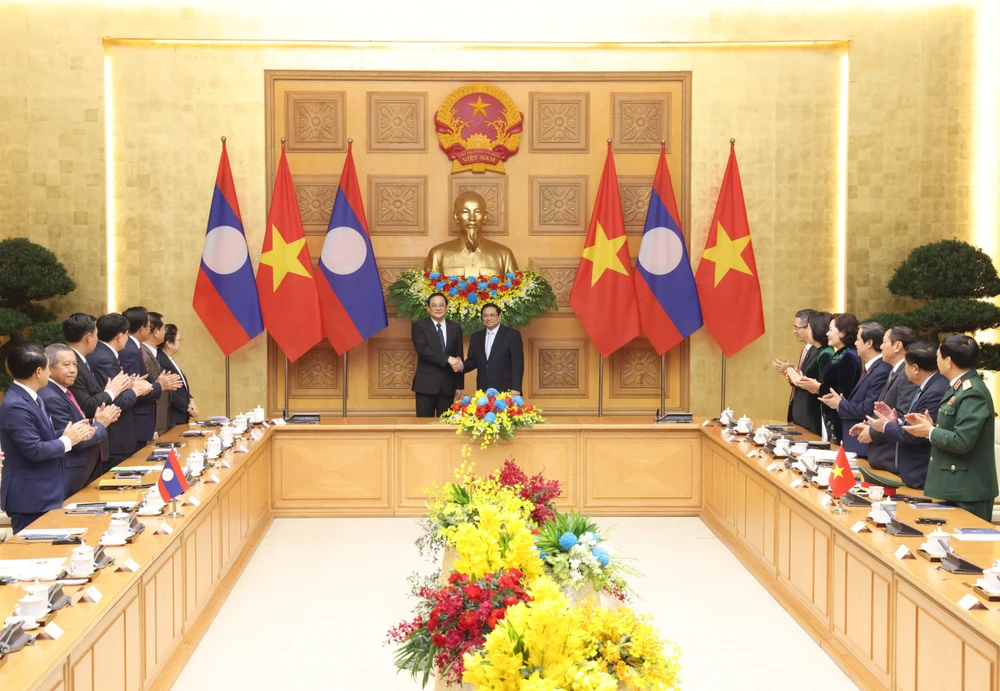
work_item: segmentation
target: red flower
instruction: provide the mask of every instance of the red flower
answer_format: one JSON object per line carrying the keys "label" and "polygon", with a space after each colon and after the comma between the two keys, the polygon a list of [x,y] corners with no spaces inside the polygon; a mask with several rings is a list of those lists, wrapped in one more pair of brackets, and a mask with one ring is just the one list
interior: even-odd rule
{"label": "red flower", "polygon": [[460,615],[458,622],[458,628],[463,631],[467,631],[475,625],[475,613],[468,611]]}
{"label": "red flower", "polygon": [[471,584],[464,587],[463,589],[467,597],[472,600],[478,602],[483,598],[485,591],[476,584]]}
{"label": "red flower", "polygon": [[483,418],[485,415],[485,406],[478,406],[476,409],[476,417],[479,418]]}
{"label": "red flower", "polygon": [[455,412],[460,412],[461,410],[461,403],[457,402],[453,404],[452,409]]}
{"label": "red flower", "polygon": [[424,278],[428,278],[428,280],[430,276],[430,272],[425,271],[423,274]]}
{"label": "red flower", "polygon": [[430,614],[428,620],[428,629],[432,631],[439,627],[440,620],[439,615],[439,611],[436,607]]}
{"label": "red flower", "polygon": [[518,598],[513,596],[508,596],[504,598],[503,603],[505,607],[509,607],[514,605],[519,602]]}
{"label": "red flower", "polygon": [[451,574],[448,580],[449,584],[464,583],[468,583],[469,579],[467,575],[456,572]]}
{"label": "red flower", "polygon": [[514,287],[519,287],[521,284],[521,280],[518,278],[514,278],[516,279],[513,279],[512,283]]}
{"label": "red flower", "polygon": [[447,640],[443,635],[439,634],[432,634],[432,641],[435,646],[439,648],[443,648],[447,647]]}
{"label": "red flower", "polygon": [[483,300],[488,300],[490,296],[489,295],[488,291],[483,291],[479,293],[479,298]]}
{"label": "red flower", "polygon": [[503,293],[508,292],[508,288],[505,284],[501,284],[498,289],[498,292]]}
{"label": "red flower", "polygon": [[515,273],[515,277],[518,279],[523,278],[524,275],[522,271],[518,271]]}

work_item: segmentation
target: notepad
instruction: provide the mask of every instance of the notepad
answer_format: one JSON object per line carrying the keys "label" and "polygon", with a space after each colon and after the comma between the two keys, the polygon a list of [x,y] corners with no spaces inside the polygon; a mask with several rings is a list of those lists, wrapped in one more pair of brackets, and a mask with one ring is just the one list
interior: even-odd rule
{"label": "notepad", "polygon": [[952,534],[954,538],[960,541],[1000,541],[1000,530],[989,528],[956,528]]}

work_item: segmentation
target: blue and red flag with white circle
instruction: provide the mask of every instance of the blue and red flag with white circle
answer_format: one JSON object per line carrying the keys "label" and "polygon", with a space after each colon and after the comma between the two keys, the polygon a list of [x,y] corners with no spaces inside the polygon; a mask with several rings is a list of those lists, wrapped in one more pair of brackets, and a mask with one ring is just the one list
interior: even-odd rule
{"label": "blue and red flag with white circle", "polygon": [[162,499],[168,501],[183,493],[190,488],[179,462],[175,449],[171,449],[167,460],[161,473],[157,486]]}
{"label": "blue and red flag with white circle", "polygon": [[318,266],[314,270],[324,333],[338,354],[342,354],[367,340],[388,326],[383,290],[366,221],[350,143],[339,184]]}
{"label": "blue and red flag with white circle", "polygon": [[665,148],[661,147],[635,272],[634,281],[642,329],[657,353],[661,355],[677,345],[703,325],[700,302],[682,231],[679,224],[679,216],[665,155]]}
{"label": "blue and red flag with white circle", "polygon": [[240,213],[225,142],[223,146],[211,207],[202,258],[194,292],[193,307],[225,355],[229,356],[264,330],[255,279]]}

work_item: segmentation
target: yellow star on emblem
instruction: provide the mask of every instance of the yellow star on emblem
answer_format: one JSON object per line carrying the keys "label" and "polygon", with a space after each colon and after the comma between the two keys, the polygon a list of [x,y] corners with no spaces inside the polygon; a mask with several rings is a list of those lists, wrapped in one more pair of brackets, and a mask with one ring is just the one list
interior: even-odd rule
{"label": "yellow star on emblem", "polygon": [[609,239],[600,223],[597,221],[594,245],[584,248],[582,256],[592,262],[592,286],[596,284],[605,271],[611,270],[627,276],[629,275],[628,269],[623,265],[618,255],[620,248],[626,243],[627,239],[625,235]]}
{"label": "yellow star on emblem", "polygon": [[714,286],[718,286],[727,273],[732,269],[752,276],[753,272],[742,257],[742,252],[750,242],[749,234],[733,241],[719,222],[718,227],[716,245],[704,251],[703,257],[713,262],[715,266]]}
{"label": "yellow star on emblem", "polygon": [[286,243],[276,226],[272,226],[272,249],[261,254],[260,263],[272,267],[273,292],[277,291],[285,276],[290,273],[306,277],[312,277],[311,272],[301,263],[298,256],[305,242],[305,238],[301,238],[290,243]]}
{"label": "yellow star on emblem", "polygon": [[837,478],[841,478],[843,475],[843,469],[840,465],[835,465],[832,473],[833,477]]}
{"label": "yellow star on emblem", "polygon": [[492,104],[484,103],[482,99],[481,95],[479,95],[476,103],[468,103],[472,109],[472,117],[474,117],[480,112],[484,117],[488,117],[486,110]]}

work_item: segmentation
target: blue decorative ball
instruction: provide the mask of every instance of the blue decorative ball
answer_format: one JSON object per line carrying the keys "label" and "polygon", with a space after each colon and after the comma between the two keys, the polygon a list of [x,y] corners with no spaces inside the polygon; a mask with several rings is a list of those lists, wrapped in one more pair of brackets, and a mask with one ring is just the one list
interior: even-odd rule
{"label": "blue decorative ball", "polygon": [[471,401],[470,396],[464,396],[461,400],[461,405],[463,406],[467,406],[470,402]]}
{"label": "blue decorative ball", "polygon": [[450,281],[454,281],[458,279],[460,277],[456,276],[449,276],[448,279]]}
{"label": "blue decorative ball", "polygon": [[592,551],[592,555],[598,562],[602,568],[607,567],[610,561],[610,556],[606,549],[599,547],[595,547]]}
{"label": "blue decorative ball", "polygon": [[578,540],[576,535],[570,532],[566,532],[559,538],[559,547],[565,551],[568,551],[577,544]]}
{"label": "blue decorative ball", "polygon": [[508,280],[509,281],[505,281],[505,284],[508,289],[510,289],[513,287],[513,283],[512,282]]}
{"label": "blue decorative ball", "polygon": [[497,294],[497,290],[491,290],[490,289],[489,294],[491,297],[496,297]]}
{"label": "blue decorative ball", "polygon": [[547,552],[541,551],[539,553],[539,557],[543,560],[545,560],[549,555]]}
{"label": "blue decorative ball", "polygon": [[505,274],[508,279],[512,279],[515,278],[515,274],[512,272],[508,272]]}
{"label": "blue decorative ball", "polygon": [[439,281],[435,284],[435,288],[439,290],[444,288],[446,284],[444,281]]}
{"label": "blue decorative ball", "polygon": [[477,289],[481,291],[487,289],[488,285],[486,282],[478,282],[477,285]]}
{"label": "blue decorative ball", "polygon": [[519,395],[517,395],[512,398],[513,403],[520,407],[522,407],[524,404],[523,398]]}
{"label": "blue decorative ball", "polygon": [[441,274],[440,273],[435,271],[436,272],[431,272],[429,276],[430,280],[435,280],[439,279]]}
{"label": "blue decorative ball", "polygon": [[492,277],[491,279],[490,277],[489,283],[490,285],[494,286],[498,285],[499,281],[500,280],[496,277]]}
{"label": "blue decorative ball", "polygon": [[470,304],[475,304],[478,300],[478,295],[474,293],[469,295],[468,295],[467,299]]}
{"label": "blue decorative ball", "polygon": [[469,282],[473,282],[477,280],[477,277],[475,276],[467,276],[466,279]]}
{"label": "blue decorative ball", "polygon": [[487,412],[484,419],[487,424],[493,424],[496,420],[496,414],[493,412]]}
{"label": "blue decorative ball", "polygon": [[459,294],[459,292],[460,292],[458,288],[452,288],[448,291],[451,296],[455,296]]}
{"label": "blue decorative ball", "polygon": [[467,287],[467,283],[464,281],[459,281],[457,285],[458,290],[463,290]]}
{"label": "blue decorative ball", "polygon": [[502,411],[506,409],[507,405],[506,401],[501,399],[501,400],[496,401],[495,406],[497,410]]}
{"label": "blue decorative ball", "polygon": [[484,396],[485,397],[481,397],[476,401],[477,406],[484,406],[488,404],[489,402],[488,398]]}
{"label": "blue decorative ball", "polygon": [[485,392],[487,396],[492,397],[496,397],[499,393],[497,389],[490,387]]}

